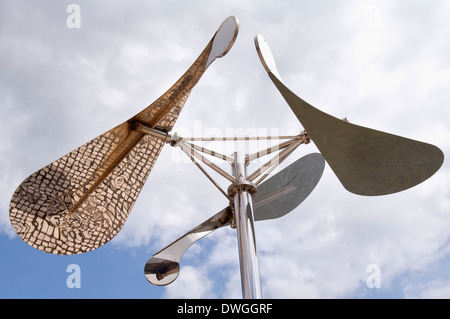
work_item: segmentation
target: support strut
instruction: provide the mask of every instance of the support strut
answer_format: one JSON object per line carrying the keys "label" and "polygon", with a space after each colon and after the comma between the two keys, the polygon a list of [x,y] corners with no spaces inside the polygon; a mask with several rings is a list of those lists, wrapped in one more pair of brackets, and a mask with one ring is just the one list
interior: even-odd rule
{"label": "support strut", "polygon": [[243,298],[248,299],[262,299],[262,294],[256,245],[254,223],[254,217],[252,200],[252,196],[256,191],[256,187],[246,179],[246,173],[245,158],[242,153],[238,152],[233,154],[234,158],[234,162],[232,168],[236,181],[230,186],[228,191],[230,196],[234,196],[234,215],[237,231],[240,265],[242,292]]}

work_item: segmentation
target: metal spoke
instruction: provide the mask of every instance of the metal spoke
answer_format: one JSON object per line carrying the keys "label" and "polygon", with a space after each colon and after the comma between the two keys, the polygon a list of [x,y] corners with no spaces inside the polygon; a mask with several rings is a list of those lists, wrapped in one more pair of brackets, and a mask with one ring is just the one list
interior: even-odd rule
{"label": "metal spoke", "polygon": [[202,172],[216,187],[227,199],[230,199],[226,192],[221,188],[218,184],[205,170],[195,159],[189,151],[185,147],[181,147],[180,145],[180,147],[182,150],[192,161]]}

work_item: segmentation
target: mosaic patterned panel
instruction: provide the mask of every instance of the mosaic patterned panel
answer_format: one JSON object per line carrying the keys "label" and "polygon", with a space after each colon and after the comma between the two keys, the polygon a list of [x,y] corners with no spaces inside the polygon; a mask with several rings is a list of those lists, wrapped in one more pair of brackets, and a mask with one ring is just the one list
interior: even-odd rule
{"label": "mosaic patterned panel", "polygon": [[12,225],[19,236],[31,246],[43,251],[56,254],[78,254],[98,248],[113,238],[122,228],[142,188],[164,145],[163,140],[131,130],[129,123],[136,119],[149,126],[171,130],[187,99],[190,92],[205,71],[213,39],[200,56],[183,76],[164,94],[160,98],[130,120],[121,124],[29,176],[17,189],[11,200],[10,209],[10,218]]}
{"label": "mosaic patterned panel", "polygon": [[145,135],[139,142],[99,185],[92,192],[73,213],[69,214],[71,209],[85,189],[82,183],[99,164],[99,148],[106,137],[102,136],[86,144],[28,177],[19,187],[13,197],[10,208],[10,220],[15,230],[28,244],[42,251],[58,254],[75,254],[90,251],[104,244],[113,238],[121,229],[164,144],[161,140]]}

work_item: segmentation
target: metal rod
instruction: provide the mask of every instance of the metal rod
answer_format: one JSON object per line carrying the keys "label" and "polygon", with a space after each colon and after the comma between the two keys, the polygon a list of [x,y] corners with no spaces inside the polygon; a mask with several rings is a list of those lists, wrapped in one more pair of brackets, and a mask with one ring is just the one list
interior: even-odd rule
{"label": "metal rod", "polygon": [[231,199],[230,198],[227,194],[220,186],[205,170],[196,160],[190,153],[188,150],[182,147],[180,147],[182,150],[192,161],[201,171],[216,187],[227,199]]}
{"label": "metal rod", "polygon": [[234,195],[234,199],[235,219],[237,231],[240,265],[242,292],[244,299],[262,299],[262,294],[259,269],[256,246],[254,224],[254,219],[251,193],[256,190],[246,179],[245,157],[239,151],[234,154],[233,174],[237,181],[230,187],[231,191]]}
{"label": "metal rod", "polygon": [[197,152],[188,145],[182,140],[175,144],[180,147],[183,151],[188,152],[193,156],[199,160],[227,179],[232,182],[234,181],[234,178],[229,174],[213,163]]}
{"label": "metal rod", "polygon": [[255,153],[251,154],[246,157],[246,162],[249,163],[256,159],[261,157],[272,153],[278,151],[291,145],[292,142],[296,140],[289,140],[291,141],[286,141],[277,145],[273,146],[270,147],[262,151],[259,151]]}
{"label": "metal rod", "polygon": [[286,148],[267,162],[260,168],[248,176],[248,181],[252,181],[267,170],[273,165],[279,163],[279,158],[284,156],[284,155],[289,153],[295,149],[295,148],[304,143],[303,140],[298,140],[293,142],[290,146]]}
{"label": "metal rod", "polygon": [[165,131],[154,128],[152,128],[138,121],[133,121],[132,126],[134,130],[159,138],[163,140],[167,143],[171,143],[171,137],[169,133]]}
{"label": "metal rod", "polygon": [[255,186],[257,186],[269,175],[273,172],[273,170],[279,166],[299,145],[304,144],[297,141],[294,145],[291,145],[287,151],[288,152],[282,152],[282,154],[279,154],[279,160],[266,172],[263,175],[256,183],[255,181]]}
{"label": "metal rod", "polygon": [[233,159],[230,157],[215,151],[207,149],[208,148],[198,146],[192,143],[184,143],[187,145],[196,150],[201,152],[215,157],[221,159],[230,163],[230,164],[233,163]]}
{"label": "metal rod", "polygon": [[271,140],[292,139],[297,139],[302,138],[298,135],[294,135],[296,136],[274,136],[252,137],[198,137],[182,138],[186,141],[241,141],[260,140]]}

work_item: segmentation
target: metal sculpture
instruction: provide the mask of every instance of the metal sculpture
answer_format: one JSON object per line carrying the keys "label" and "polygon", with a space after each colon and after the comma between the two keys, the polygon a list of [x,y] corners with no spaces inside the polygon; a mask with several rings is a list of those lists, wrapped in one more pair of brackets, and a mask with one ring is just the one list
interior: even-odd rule
{"label": "metal sculpture", "polygon": [[142,124],[166,133],[172,129],[191,91],[214,60],[225,55],[231,48],[237,36],[237,19],[229,18],[224,22],[195,62],[171,88],[152,104],[133,117],[36,172],[24,180],[13,195],[10,206],[10,220],[17,234],[32,247],[54,254],[78,254],[98,248],[112,239],[122,228],[139,194],[164,145],[164,140],[145,133],[138,129]]}
{"label": "metal sculpture", "polygon": [[267,43],[261,35],[256,35],[255,44],[261,61],[269,76],[326,160],[345,188],[352,193],[369,196],[390,194],[410,188],[424,181],[433,175],[442,165],[444,156],[441,150],[435,146],[421,142],[356,125],[334,117],[313,107],[294,94],[282,81],[276,66],[275,60]]}
{"label": "metal sculpture", "polygon": [[[264,38],[258,34],[255,38],[255,45],[261,61],[270,78],[306,130],[295,136],[200,138],[184,138],[171,131],[191,91],[206,70],[215,59],[224,56],[231,48],[237,36],[239,23],[235,17],[229,17],[223,23],[195,62],[179,80],[163,95],[140,113],[31,175],[18,187],[12,198],[10,206],[10,220],[17,234],[32,247],[53,254],[78,254],[98,248],[113,238],[122,228],[163,146],[169,144],[182,150],[229,201],[229,205],[150,258],[145,265],[144,272],[146,279],[156,285],[168,285],[176,279],[180,271],[180,260],[186,250],[195,242],[218,228],[229,225],[237,230],[243,298],[262,298],[254,230],[254,221],[278,218],[292,211],[312,192],[322,175],[326,161],[346,189],[356,194],[369,196],[395,193],[417,185],[433,175],[443,163],[443,152],[435,146],[363,127],[336,118],[313,107],[294,94],[282,81],[272,54]],[[262,140],[280,140],[279,144],[252,154],[236,153],[225,155],[195,144],[196,141]],[[263,182],[299,145],[307,144],[312,140],[322,153],[310,153]],[[231,185],[225,192],[201,165],[207,166],[229,181]],[[253,172],[248,172],[248,165],[254,160],[270,154],[271,159]],[[232,173],[225,171],[207,159],[204,155],[216,157],[230,164]]]}

